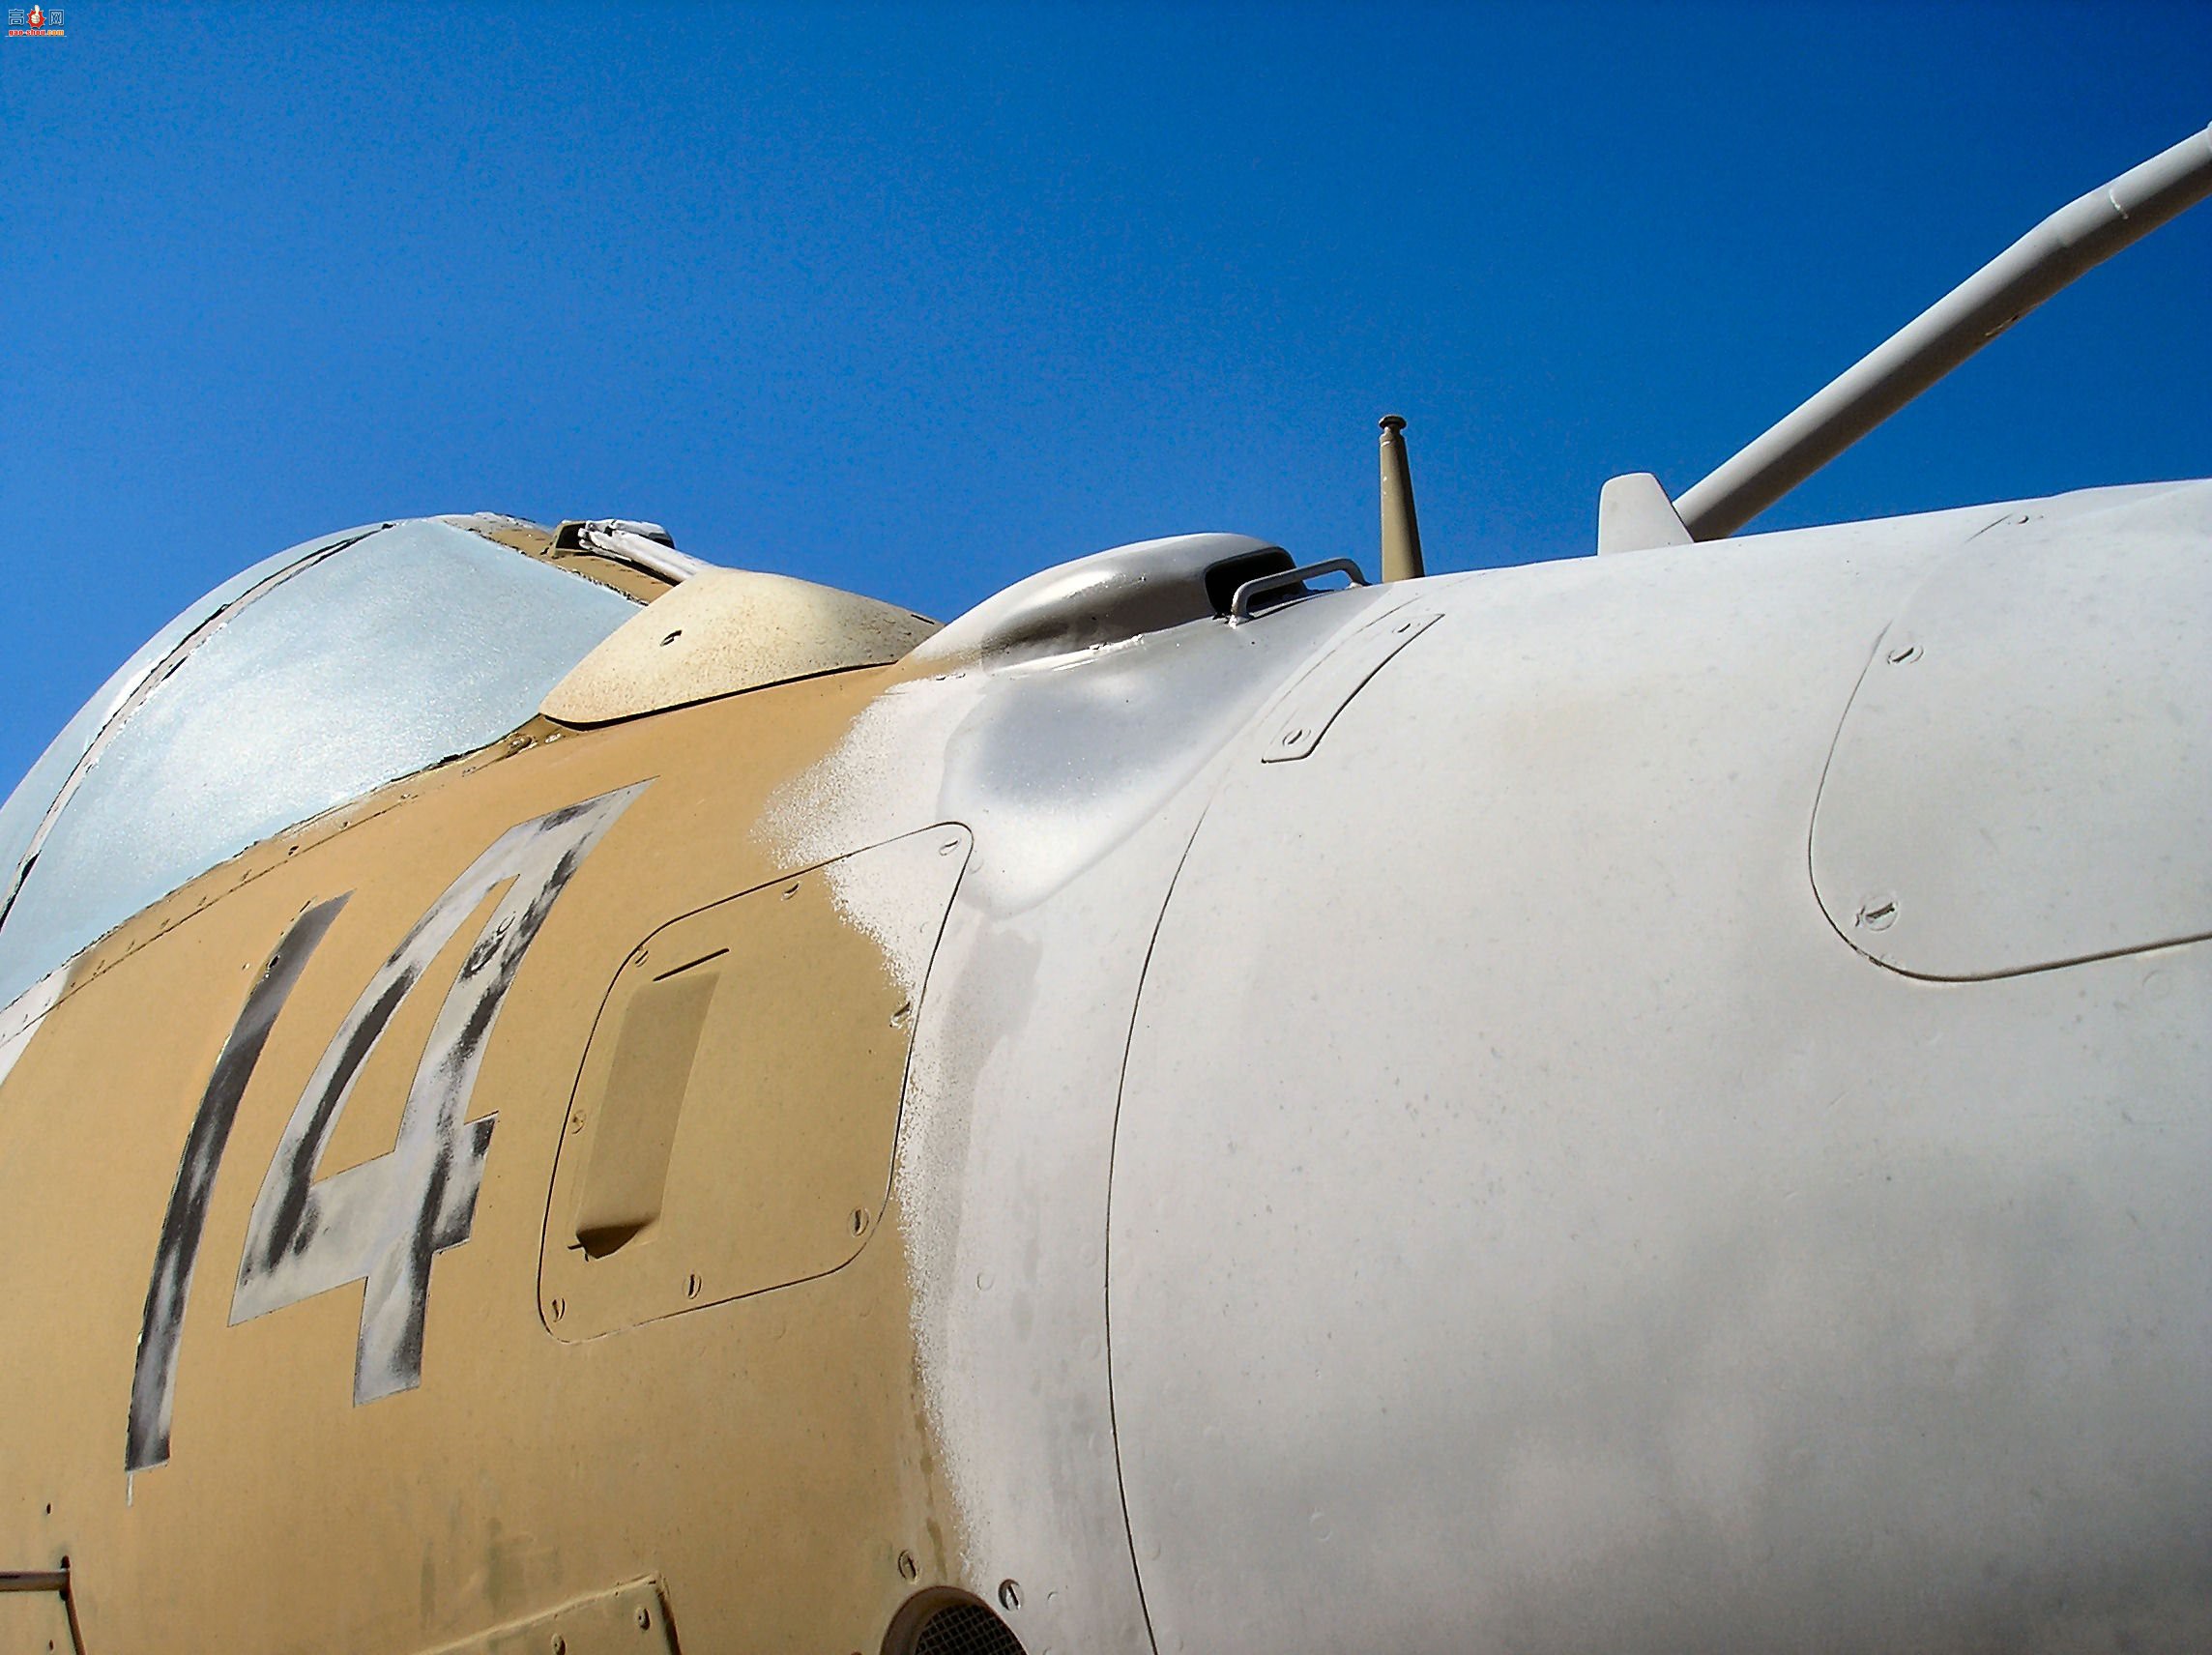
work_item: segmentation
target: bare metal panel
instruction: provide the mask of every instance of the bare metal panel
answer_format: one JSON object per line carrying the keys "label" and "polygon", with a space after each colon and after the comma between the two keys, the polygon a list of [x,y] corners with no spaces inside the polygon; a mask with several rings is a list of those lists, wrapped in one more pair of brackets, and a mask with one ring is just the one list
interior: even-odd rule
{"label": "bare metal panel", "polygon": [[1942,564],[1907,601],[1877,644],[1836,740],[1812,829],[1812,869],[1821,904],[1839,932],[1871,958],[1915,975],[1960,980],[1994,976],[2212,935],[2212,484],[2194,483],[2052,524],[2032,507],[1994,525]]}
{"label": "bare metal panel", "polygon": [[[74,782],[0,928],[0,1004],[127,917],[247,846],[401,775],[492,740],[530,717],[551,684],[638,607],[611,592],[442,523],[422,521],[384,530],[307,566],[237,609],[177,660],[170,646],[141,654],[166,665],[166,676],[141,686],[119,680],[102,698],[128,710],[120,722],[80,716],[65,740]],[[182,638],[221,607],[217,594],[163,634]],[[36,781],[44,788],[61,762],[42,759]]]}

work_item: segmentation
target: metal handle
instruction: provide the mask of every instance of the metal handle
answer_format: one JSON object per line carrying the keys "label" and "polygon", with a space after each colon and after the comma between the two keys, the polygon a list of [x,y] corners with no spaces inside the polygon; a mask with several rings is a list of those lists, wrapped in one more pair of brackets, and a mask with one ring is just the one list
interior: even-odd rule
{"label": "metal handle", "polygon": [[1364,587],[1370,584],[1354,561],[1344,556],[1264,575],[1242,582],[1236,589],[1229,608],[1228,621],[1233,626],[1251,620],[1251,604],[1256,598],[1329,573],[1345,573],[1353,585]]}

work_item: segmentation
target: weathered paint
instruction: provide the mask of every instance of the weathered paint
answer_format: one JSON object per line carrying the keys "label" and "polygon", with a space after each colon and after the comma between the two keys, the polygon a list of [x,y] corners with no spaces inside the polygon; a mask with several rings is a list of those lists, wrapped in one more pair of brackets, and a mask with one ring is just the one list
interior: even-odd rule
{"label": "weathered paint", "polygon": [[[412,1387],[421,1381],[422,1338],[432,1259],[467,1240],[497,1116],[485,1115],[462,1124],[485,1047],[517,972],[551,909],[583,859],[647,784],[636,783],[510,828],[444,891],[370,980],[327,1049],[280,1139],[249,1218],[230,1316],[233,1325],[356,1281],[366,1281],[353,1390],[357,1406]],[[393,1152],[317,1181],[314,1175],[364,1069],[402,1002],[469,915],[502,885],[509,886],[460,967],[414,1075]]]}
{"label": "weathered paint", "polygon": [[49,973],[4,1009],[0,1009],[0,1087],[4,1085],[19,1057],[35,1036],[44,1018],[63,995],[70,980],[72,968],[66,965]]}
{"label": "weathered paint", "polygon": [[[1742,1640],[1969,1647],[2202,1642],[2212,1330],[2200,1263],[2211,976],[2203,943],[1971,985],[1912,982],[1844,943],[1822,913],[1808,860],[1819,778],[1874,640],[1940,560],[2012,511],[2092,537],[2124,584],[2132,541],[2124,491],[1307,597],[1233,627],[1203,618],[1104,642],[1045,629],[1012,650],[797,682],[579,734],[541,725],[215,869],[85,955],[0,1094],[0,1348],[41,1354],[0,1369],[0,1558],[73,1560],[91,1647],[340,1648],[406,1655],[524,1628],[655,1580],[688,1647],[874,1650],[918,1595],[999,1605],[1029,1649],[1698,1647]],[[347,1386],[361,1318],[349,1291],[226,1326],[218,1298],[185,1296],[174,1460],[127,1483],[112,1456],[162,1203],[250,971],[309,903],[355,891],[272,1029],[205,1206],[208,1257],[244,1253],[254,1181],[366,982],[480,848],[508,828],[655,776],[572,876],[486,1035],[469,1114],[500,1120],[466,1245],[440,1262],[417,1386],[357,1408]],[[918,993],[888,1197],[859,1250],[811,1280],[560,1339],[538,1272],[565,1221],[559,1168],[597,1020],[643,939],[815,868],[832,892],[805,928]],[[438,1006],[404,997],[320,1155],[335,1175],[391,1150]],[[933,948],[901,918],[912,882],[879,880],[855,852],[957,823],[974,845]],[[1263,762],[1312,701],[1329,721],[1297,763]],[[88,1157],[85,1100],[129,1121]],[[1375,669],[1380,624],[1433,616]],[[465,925],[424,974],[461,971]]]}
{"label": "weathered paint", "polygon": [[[768,795],[834,744],[882,682],[874,673],[770,690],[582,737],[542,727],[515,750],[448,766],[216,871],[100,945],[21,1054],[0,1113],[0,1242],[11,1264],[0,1299],[0,1350],[43,1354],[0,1365],[0,1560],[71,1558],[90,1648],[172,1648],[182,1627],[202,1646],[424,1651],[547,1612],[578,1597],[653,1576],[699,1646],[868,1647],[917,1584],[954,1583],[962,1525],[943,1485],[917,1390],[895,1197],[858,1257],[824,1280],[572,1347],[551,1338],[537,1312],[535,1280],[562,1127],[597,1008],[636,942],[665,922],[788,871],[737,825],[759,819]],[[466,1245],[442,1257],[427,1302],[421,1385],[357,1408],[352,1393],[363,1304],[342,1290],[228,1326],[226,1266],[244,1254],[258,1185],[335,1033],[370,981],[479,850],[512,827],[633,785],[654,775],[551,907],[483,1041],[469,1113],[500,1120]],[[304,906],[353,891],[270,1031],[208,1197],[197,1292],[187,1292],[175,1377],[176,1455],[129,1478],[116,1458],[116,1423],[128,1414],[145,1295],[182,1150],[253,973]],[[392,1151],[442,997],[408,995],[364,1063],[320,1160],[326,1177]],[[477,932],[464,927],[426,973],[458,973]],[[89,1164],[88,1110],[110,1121]]]}
{"label": "weathered paint", "polygon": [[178,1339],[206,1221],[207,1203],[242,1097],[274,1025],[306,963],[347,899],[341,895],[314,905],[293,922],[257,977],[217,1063],[192,1121],[162,1227],[143,1314],[132,1384],[125,1462],[127,1471],[144,1470],[168,1460]]}

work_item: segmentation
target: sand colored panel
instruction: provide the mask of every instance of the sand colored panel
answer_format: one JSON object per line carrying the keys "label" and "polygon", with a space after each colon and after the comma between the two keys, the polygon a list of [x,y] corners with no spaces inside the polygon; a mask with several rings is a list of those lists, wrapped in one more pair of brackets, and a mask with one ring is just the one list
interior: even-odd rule
{"label": "sand colored panel", "polygon": [[938,629],[933,622],[883,602],[804,581],[753,571],[708,569],[675,587],[611,634],[545,696],[543,714],[570,725],[595,725],[822,674],[896,661]]}
{"label": "sand colored panel", "polygon": [[37,1655],[81,1655],[81,1647],[72,1621],[66,1588],[67,1571],[42,1569],[34,1571],[0,1571],[0,1650]]}
{"label": "sand colored panel", "polygon": [[676,1132],[699,1040],[721,975],[709,961],[647,983],[628,1003],[616,1035],[613,1060],[577,1206],[574,1234],[589,1257],[603,1257],[659,1216]]}
{"label": "sand colored panel", "polygon": [[[920,1402],[896,1198],[851,1263],[800,1292],[767,1294],[722,1315],[669,1317],[642,1337],[568,1344],[548,1334],[537,1293],[551,1185],[577,1078],[610,986],[642,938],[790,867],[748,829],[772,795],[841,738],[882,679],[854,672],[584,734],[541,725],[259,846],[130,922],[81,959],[0,1089],[0,1240],[11,1287],[0,1298],[0,1350],[37,1350],[37,1363],[0,1363],[0,1421],[36,1422],[0,1441],[0,1562],[69,1558],[86,1648],[274,1651],[329,1647],[414,1655],[509,1627],[623,1582],[658,1579],[685,1647],[869,1649],[914,1589],[954,1582],[964,1534]],[[226,1317],[253,1204],[305,1088],[364,987],[473,857],[509,828],[655,776],[553,903],[488,1036],[466,1120],[498,1119],[468,1240],[436,1256],[419,1388],[356,1402],[362,1289],[328,1292],[233,1325]],[[303,911],[353,893],[273,1026],[209,1194],[199,1268],[183,1315],[170,1461],[129,1475],[125,1440],[144,1304],[190,1125],[258,971]],[[366,1063],[346,1115],[396,1123],[431,1031],[402,1007],[384,1037],[404,1060]],[[441,1004],[463,962],[447,952],[411,998]],[[392,1152],[390,1131],[353,1139],[371,1155]]]}
{"label": "sand colored panel", "polygon": [[500,1627],[481,1636],[443,1646],[434,1655],[543,1655],[552,1650],[561,1655],[673,1655],[677,1648],[663,1594],[655,1581],[643,1581],[564,1604],[558,1609]]}
{"label": "sand colored panel", "polygon": [[[923,975],[970,847],[967,829],[948,826],[902,837],[741,894],[665,925],[633,951],[616,978],[586,1052],[554,1176],[538,1292],[545,1324],[571,1342],[828,1274],[855,1259],[874,1233],[888,1188],[911,1032]],[[845,911],[852,892],[865,891],[873,930],[858,927]]]}

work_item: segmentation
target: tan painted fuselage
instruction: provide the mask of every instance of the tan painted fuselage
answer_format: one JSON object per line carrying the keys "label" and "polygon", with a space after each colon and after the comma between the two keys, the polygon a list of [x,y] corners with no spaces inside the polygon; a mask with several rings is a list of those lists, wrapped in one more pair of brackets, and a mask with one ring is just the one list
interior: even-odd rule
{"label": "tan painted fuselage", "polygon": [[[687,1648],[867,1648],[901,1602],[943,1573],[956,1542],[917,1394],[898,1225],[885,1221],[901,1044],[857,1082],[832,1066],[811,1087],[801,1071],[764,1100],[770,1135],[861,1090],[873,1150],[830,1176],[781,1156],[715,1167],[722,1207],[671,1230],[649,1221],[598,1259],[579,1248],[556,1176],[601,1008],[632,954],[668,924],[793,875],[751,830],[771,793],[834,743],[885,675],[872,671],[799,682],[590,732],[538,724],[507,744],[409,780],[210,872],[84,955],[7,1083],[0,1157],[0,1565],[63,1569],[85,1649],[429,1650],[512,1626],[591,1647],[595,1596],[629,1587],[610,1624],[671,1616]],[[364,1287],[358,1280],[234,1322],[234,1292],[258,1190],[315,1070],[364,988],[456,875],[516,824],[645,782],[552,902],[484,1040],[467,1118],[496,1118],[468,1237],[430,1259],[417,1385],[356,1406]],[[125,1443],[149,1282],[189,1135],[258,973],[303,912],[347,897],[273,1020],[211,1181],[177,1337],[167,1460],[130,1472]],[[391,1153],[438,1011],[498,897],[466,917],[374,1043],[311,1175],[319,1182]],[[784,972],[839,971],[899,1017],[907,991],[882,948],[819,896],[781,922],[784,958],[741,962],[756,985]],[[56,1621],[44,1595],[0,1596],[0,1647],[40,1646]],[[620,1269],[588,1335],[563,1332],[560,1284]],[[781,993],[796,1051],[812,1038],[804,993]]]}

